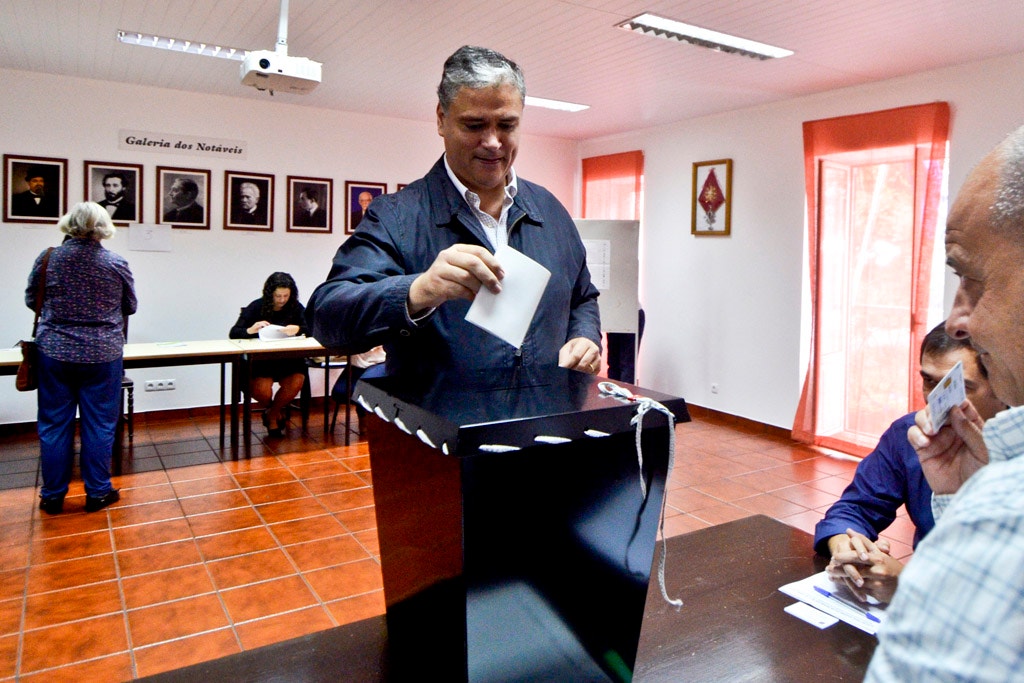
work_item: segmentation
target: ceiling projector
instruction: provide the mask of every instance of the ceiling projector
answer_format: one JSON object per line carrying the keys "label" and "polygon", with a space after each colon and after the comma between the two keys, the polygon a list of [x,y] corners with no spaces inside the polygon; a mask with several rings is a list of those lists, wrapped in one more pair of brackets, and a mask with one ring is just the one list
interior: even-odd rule
{"label": "ceiling projector", "polygon": [[263,50],[248,52],[241,65],[241,83],[261,91],[286,92],[297,94],[305,94],[314,90],[321,81],[321,63],[306,58],[289,56],[280,52]]}

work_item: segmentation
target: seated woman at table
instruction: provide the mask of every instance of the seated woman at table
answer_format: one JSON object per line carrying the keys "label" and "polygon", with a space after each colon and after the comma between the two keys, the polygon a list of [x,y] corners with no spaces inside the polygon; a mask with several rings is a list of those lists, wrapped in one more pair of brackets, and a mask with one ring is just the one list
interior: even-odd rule
{"label": "seated woman at table", "polygon": [[[282,333],[288,336],[305,335],[304,306],[299,302],[297,285],[289,273],[275,272],[269,276],[264,285],[262,297],[242,308],[238,319],[230,331],[229,336],[234,339],[257,338],[260,330],[270,325],[280,326]],[[253,362],[250,384],[251,395],[263,409],[263,423],[272,437],[281,437],[287,424],[285,413],[287,407],[301,390],[307,374],[303,359],[282,359]],[[273,388],[275,382],[280,386],[274,395]]]}

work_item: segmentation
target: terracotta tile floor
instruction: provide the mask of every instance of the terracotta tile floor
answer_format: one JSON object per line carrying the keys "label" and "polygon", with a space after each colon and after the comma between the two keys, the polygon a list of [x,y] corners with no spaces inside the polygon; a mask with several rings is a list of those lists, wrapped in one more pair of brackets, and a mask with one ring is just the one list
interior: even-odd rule
{"label": "terracotta tile floor", "polygon": [[[152,420],[141,414],[136,421],[133,462],[115,481],[123,500],[100,513],[85,514],[82,483],[75,481],[61,516],[45,516],[37,508],[38,445],[33,435],[0,439],[0,680],[127,680],[249,649],[382,613],[384,608],[368,458],[364,442],[346,448],[322,437],[322,423],[312,419],[308,435],[294,425],[285,439],[270,439],[258,430],[251,460],[222,459],[217,448],[218,426],[215,416]],[[677,458],[668,489],[666,534],[675,535],[761,512],[809,532],[851,478],[856,462],[829,456],[754,425],[695,410],[695,421],[678,427]],[[909,555],[912,526],[903,512],[887,534],[898,556]]]}

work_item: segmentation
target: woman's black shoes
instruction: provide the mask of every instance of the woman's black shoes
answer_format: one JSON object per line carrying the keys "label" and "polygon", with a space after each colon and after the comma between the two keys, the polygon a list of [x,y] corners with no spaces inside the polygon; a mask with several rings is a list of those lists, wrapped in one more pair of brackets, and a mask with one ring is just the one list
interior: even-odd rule
{"label": "woman's black shoes", "polygon": [[269,437],[278,438],[282,437],[283,433],[280,427],[274,428],[271,427],[271,421],[267,412],[262,413],[262,419],[263,425],[267,428]]}
{"label": "woman's black shoes", "polygon": [[[113,488],[110,492],[100,497],[96,497],[86,496],[85,509],[86,512],[94,512],[102,509],[116,502],[120,499],[119,490]],[[51,515],[55,515],[60,514],[63,510],[65,496],[58,496],[49,498],[41,498],[39,505],[40,510]]]}
{"label": "woman's black shoes", "polygon": [[47,513],[47,514],[54,515],[60,514],[63,510],[64,496],[56,496],[58,497],[45,498],[41,498],[39,506],[40,510]]}
{"label": "woman's black shoes", "polygon": [[103,496],[94,498],[95,497],[86,496],[85,512],[94,512],[102,509],[116,502],[120,499],[119,490],[113,489]]}

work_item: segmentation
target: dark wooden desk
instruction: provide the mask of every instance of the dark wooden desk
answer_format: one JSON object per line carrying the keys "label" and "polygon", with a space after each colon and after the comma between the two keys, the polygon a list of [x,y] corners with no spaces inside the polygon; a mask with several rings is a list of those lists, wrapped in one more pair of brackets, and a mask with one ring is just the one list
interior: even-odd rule
{"label": "dark wooden desk", "polygon": [[[663,602],[652,572],[634,676],[634,682],[729,681],[861,681],[875,646],[875,638],[843,623],[822,631],[783,612],[792,599],[777,591],[778,587],[821,570],[824,561],[813,556],[811,535],[764,516],[755,516],[669,539],[669,553],[666,569],[668,592],[686,603],[679,611]],[[391,681],[387,659],[387,631],[383,615],[355,623],[143,679],[152,682],[211,680],[335,682],[335,681]],[[429,680],[429,665],[424,665],[423,680]]]}
{"label": "dark wooden desk", "polygon": [[813,556],[813,536],[765,516],[754,516],[670,539],[665,582],[670,596],[681,598],[685,604],[679,611],[663,602],[652,573],[634,676],[634,681],[718,681],[861,681],[877,642],[876,638],[842,622],[822,631],[782,611],[795,600],[778,591],[779,587],[824,569],[825,559]]}

